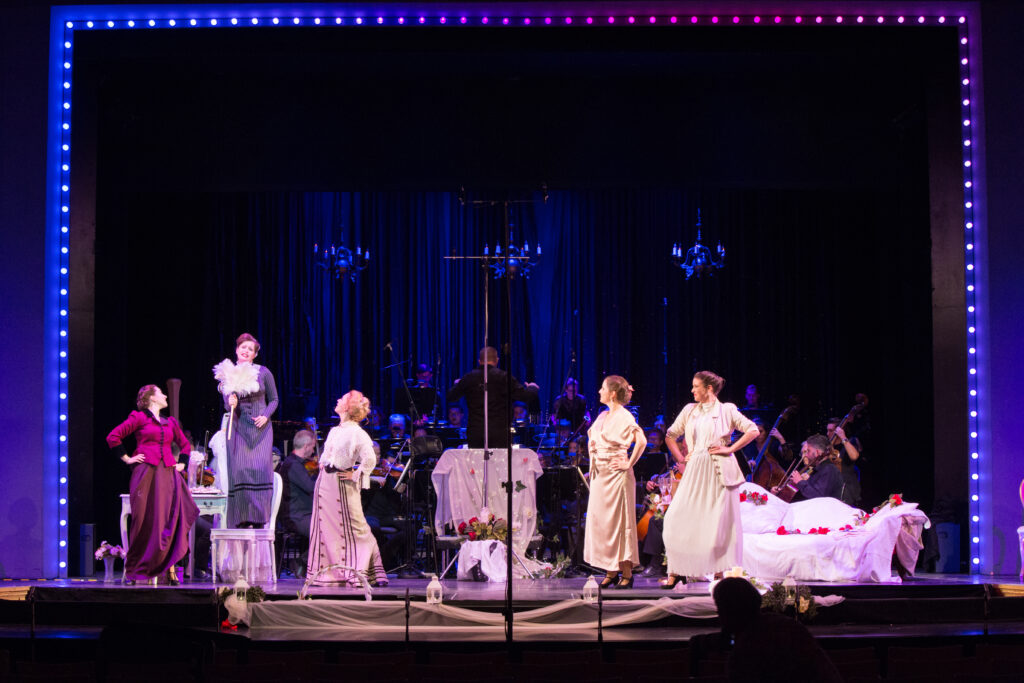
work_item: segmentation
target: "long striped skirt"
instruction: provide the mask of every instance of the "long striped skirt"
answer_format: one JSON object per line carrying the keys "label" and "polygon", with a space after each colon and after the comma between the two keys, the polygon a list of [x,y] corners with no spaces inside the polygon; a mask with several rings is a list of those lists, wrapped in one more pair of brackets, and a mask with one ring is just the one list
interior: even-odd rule
{"label": "long striped skirt", "polygon": [[236,411],[231,439],[227,441],[227,456],[229,491],[227,522],[229,528],[235,528],[244,523],[265,526],[269,521],[272,508],[273,490],[273,460],[272,456],[273,438],[272,426],[268,423],[263,429],[257,428],[250,416]]}
{"label": "long striped skirt", "polygon": [[[310,547],[308,556],[307,575],[314,585],[360,584],[353,571],[358,571],[371,581],[387,582],[387,577],[383,567],[378,545],[366,520],[362,510],[359,486],[357,482],[340,479],[337,472],[328,474],[322,469],[315,484],[314,497],[314,507],[310,531]],[[339,567],[326,570],[334,565]]]}

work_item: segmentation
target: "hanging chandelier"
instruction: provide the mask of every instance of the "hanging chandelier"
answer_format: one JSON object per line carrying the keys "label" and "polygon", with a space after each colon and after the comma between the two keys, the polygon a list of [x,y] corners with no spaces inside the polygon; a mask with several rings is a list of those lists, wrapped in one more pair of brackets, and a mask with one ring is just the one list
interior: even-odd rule
{"label": "hanging chandelier", "polygon": [[687,281],[695,275],[699,278],[703,275],[712,276],[716,270],[724,267],[725,250],[720,241],[719,242],[715,253],[701,243],[701,215],[699,208],[696,225],[697,229],[697,237],[694,246],[684,252],[679,243],[674,243],[672,247],[671,256],[674,265],[679,266],[686,274]]}
{"label": "hanging chandelier", "polygon": [[350,281],[355,282],[358,276],[369,264],[369,250],[364,250],[357,244],[355,254],[347,247],[343,245],[336,246],[332,244],[321,251],[317,243],[314,243],[314,262],[317,267],[322,268],[329,273],[333,273],[335,281],[347,277]]}

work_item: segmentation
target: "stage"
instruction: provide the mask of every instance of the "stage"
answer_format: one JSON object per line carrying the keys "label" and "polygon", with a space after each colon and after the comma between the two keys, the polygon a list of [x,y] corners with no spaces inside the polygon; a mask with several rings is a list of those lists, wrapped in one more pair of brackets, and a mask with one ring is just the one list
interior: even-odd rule
{"label": "stage", "polygon": [[[902,582],[871,584],[805,582],[815,597],[837,603],[819,607],[817,615],[808,625],[817,636],[833,639],[942,636],[980,636],[994,633],[1024,635],[1024,586],[1016,576],[994,577],[931,574],[908,578]],[[68,637],[87,639],[105,625],[120,622],[216,630],[227,615],[215,595],[227,585],[199,582],[170,586],[127,586],[89,578],[52,581],[3,581],[0,585],[0,618],[7,626],[4,637],[42,637],[55,628]],[[346,602],[345,609],[367,615],[362,626],[276,629],[242,627],[231,633],[255,641],[424,641],[505,641],[503,629],[492,626],[423,627],[375,629],[373,611],[410,602],[413,607],[424,608],[427,581],[423,579],[393,579],[387,587],[373,589],[368,602],[364,590],[352,588],[310,588],[307,603]],[[632,589],[602,591],[603,624],[577,628],[565,624],[545,630],[524,627],[515,632],[515,640],[577,642],[647,642],[655,630],[658,641],[684,643],[695,635],[718,630],[713,610],[690,608],[691,616],[679,609],[643,623],[615,625],[616,610],[669,600],[673,606],[711,604],[708,582],[684,584],[671,591],[659,588],[657,579],[638,577]],[[513,609],[518,616],[581,600],[585,578],[515,580]],[[504,607],[505,584],[444,580],[443,606],[497,619]],[[285,578],[274,585],[262,585],[267,603],[277,608],[296,602],[303,582]]]}

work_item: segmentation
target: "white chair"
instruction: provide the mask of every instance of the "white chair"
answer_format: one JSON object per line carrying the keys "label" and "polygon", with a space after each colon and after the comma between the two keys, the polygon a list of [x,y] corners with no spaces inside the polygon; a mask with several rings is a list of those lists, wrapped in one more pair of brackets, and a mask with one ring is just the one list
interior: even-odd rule
{"label": "white chair", "polygon": [[276,471],[273,475],[273,494],[271,515],[267,527],[259,529],[211,529],[211,552],[212,566],[215,573],[220,569],[217,559],[221,541],[236,541],[243,554],[241,570],[250,585],[256,585],[256,563],[249,560],[264,543],[269,553],[271,565],[271,581],[276,584],[278,574],[276,564],[275,537],[276,519],[279,510],[283,489],[283,479]]}

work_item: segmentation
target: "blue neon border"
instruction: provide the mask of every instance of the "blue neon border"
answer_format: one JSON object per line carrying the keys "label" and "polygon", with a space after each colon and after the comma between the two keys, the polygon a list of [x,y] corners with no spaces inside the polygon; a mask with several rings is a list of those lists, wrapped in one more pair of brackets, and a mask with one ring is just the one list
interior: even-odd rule
{"label": "blue neon border", "polygon": [[536,3],[509,6],[474,4],[429,4],[368,6],[316,5],[102,5],[53,7],[51,19],[47,148],[44,387],[57,389],[54,400],[45,407],[43,464],[44,572],[47,577],[68,577],[68,501],[69,495],[67,434],[68,376],[68,310],[70,231],[70,152],[75,33],[80,31],[256,27],[316,26],[354,30],[379,26],[599,26],[704,26],[806,26],[810,28],[843,25],[959,26],[960,80],[962,134],[965,272],[968,361],[968,394],[966,400],[969,440],[970,571],[980,574],[993,562],[991,543],[981,520],[991,520],[991,457],[986,457],[991,439],[986,389],[987,349],[986,310],[988,273],[985,268],[983,192],[983,158],[980,74],[980,22],[976,3],[958,6],[906,3],[904,15],[891,12],[880,3],[850,3],[841,14],[825,2],[819,7],[827,12],[799,12],[792,6],[773,8],[771,2],[744,8],[744,14],[709,11],[706,2],[694,13],[684,5],[655,5],[658,14],[639,13],[627,3],[599,3],[601,12],[588,13],[576,4]]}

